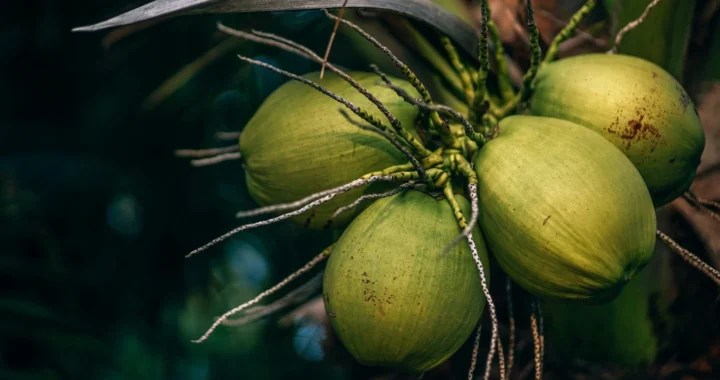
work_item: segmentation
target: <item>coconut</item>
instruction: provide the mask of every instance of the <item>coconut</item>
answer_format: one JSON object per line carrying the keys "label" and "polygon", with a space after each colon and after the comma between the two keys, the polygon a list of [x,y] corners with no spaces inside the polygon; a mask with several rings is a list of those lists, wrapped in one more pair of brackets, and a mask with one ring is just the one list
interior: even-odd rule
{"label": "coconut", "polygon": [[[312,194],[348,183],[367,173],[406,163],[408,158],[382,136],[354,125],[339,112],[343,106],[321,93],[300,82],[289,81],[273,92],[263,103],[245,127],[240,138],[240,148],[246,172],[247,186],[252,197],[263,206],[295,201]],[[384,86],[375,74],[353,71],[350,75],[379,99],[412,135],[419,113],[417,108],[406,103],[390,89]],[[296,222],[317,228],[325,225],[334,211],[358,198],[365,192],[381,189],[383,186],[366,186],[338,195],[331,201],[292,219]],[[312,73],[305,76],[367,111],[375,117],[389,125],[380,111],[361,94],[338,76],[328,72],[323,79],[319,79],[319,73]],[[335,225],[341,225],[351,219],[355,212],[347,212],[337,217]],[[408,82],[393,78],[394,83],[419,96]],[[352,120],[360,122],[361,118],[351,115]]]}
{"label": "coconut", "polygon": [[571,122],[551,118],[528,116],[510,116],[499,123],[500,134],[481,149],[474,158],[475,168],[479,181],[480,205],[480,223],[490,249],[504,270],[522,287],[539,297],[592,302],[606,302],[616,297],[622,288],[651,257],[655,242],[656,220],[651,198],[637,170],[622,152],[598,134]]}
{"label": "coconut", "polygon": [[[485,304],[478,272],[467,243],[458,244],[443,257],[443,248],[461,232],[448,202],[419,191],[411,190],[378,201],[361,213],[347,228],[332,251],[325,273],[323,291],[326,309],[332,326],[342,343],[360,363],[371,366],[391,367],[406,372],[424,372],[443,362],[462,346],[477,325]],[[476,229],[473,234],[487,274],[488,266],[486,249],[480,231]],[[469,215],[470,208],[467,199],[457,196],[463,211]]]}
{"label": "coconut", "polygon": [[552,117],[572,121],[592,129],[620,148],[639,170],[649,189],[656,206],[660,206],[679,196],[688,189],[694,178],[704,146],[704,132],[692,101],[684,89],[671,75],[655,64],[636,57],[613,54],[587,54],[560,60],[541,68],[536,77],[534,91],[530,101],[530,110],[533,115]]}

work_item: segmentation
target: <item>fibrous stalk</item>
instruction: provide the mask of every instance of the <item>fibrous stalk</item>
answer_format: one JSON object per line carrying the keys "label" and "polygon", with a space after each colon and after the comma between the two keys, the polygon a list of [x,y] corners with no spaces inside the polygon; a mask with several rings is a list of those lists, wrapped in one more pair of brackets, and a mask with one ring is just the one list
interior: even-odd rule
{"label": "fibrous stalk", "polygon": [[338,15],[338,19],[335,23],[326,49],[325,54],[322,60],[322,65],[320,73],[320,78],[323,79],[325,69],[332,46],[340,24],[340,20],[342,19],[348,0],[344,0],[344,2],[339,11]]}
{"label": "fibrous stalk", "polygon": [[681,258],[692,266],[699,270],[719,286],[720,286],[720,272],[706,263],[701,259],[680,245],[661,231],[657,230],[656,234],[660,240],[664,243],[674,252],[681,256]]}
{"label": "fibrous stalk", "polygon": [[[190,252],[184,257],[188,258],[213,246],[242,231],[272,224],[299,215],[331,200],[336,196],[358,187],[364,186],[370,183],[378,181],[388,181],[386,182],[398,181],[405,182],[411,180],[418,180],[419,176],[417,172],[399,172],[385,176],[372,176],[368,178],[361,178],[339,187],[314,194],[295,202],[265,207],[259,209],[241,213],[241,217],[252,215],[257,215],[276,211],[289,209],[298,204],[304,204],[301,208],[270,219],[265,220],[240,226],[234,229],[204,245]],[[428,173],[432,178],[440,173],[436,168],[435,170]]]}
{"label": "fibrous stalk", "polygon": [[515,323],[513,302],[512,291],[512,281],[509,275],[506,279],[506,300],[508,312],[509,324],[508,354],[507,363],[507,375],[510,379],[514,362],[515,338],[515,331],[516,327]]}
{"label": "fibrous stalk", "polygon": [[471,360],[468,372],[468,380],[474,380],[474,373],[476,368],[477,362],[477,358],[479,354],[479,347],[482,329],[482,323],[478,322],[477,328],[474,336],[472,354]]}
{"label": "fibrous stalk", "polygon": [[[350,117],[342,108],[340,111],[350,123],[357,126],[362,129],[376,133],[382,136],[406,156],[415,170],[417,171],[421,179],[424,183],[431,184],[430,178],[419,161],[415,157],[412,153],[405,148],[395,137],[395,136],[373,126],[360,123],[350,119]],[[428,156],[432,155],[431,152]]]}
{"label": "fibrous stalk", "polygon": [[[394,130],[422,159],[431,153],[426,148],[406,130],[402,127],[400,121],[371,93],[351,77],[331,63],[327,63],[327,68],[338,75],[364,96],[380,110],[390,123]],[[252,34],[233,29],[218,23],[218,29],[231,35],[267,45],[274,46],[299,55],[318,63],[322,63],[322,58],[308,48],[295,42],[273,34],[256,31]],[[366,111],[354,105],[357,111],[348,106],[350,102],[334,94],[330,95],[328,91],[318,84],[311,84],[309,80],[267,64],[260,66],[270,69],[295,80],[299,80],[322,92],[351,109],[355,113],[370,124],[382,130],[389,130],[384,124],[373,117]]]}
{"label": "fibrous stalk", "polygon": [[488,27],[490,16],[490,9],[488,4],[488,0],[481,0],[481,20],[479,46],[479,56],[478,81],[475,87],[475,91],[470,110],[470,116],[472,120],[480,120],[486,111],[484,105],[487,92],[487,80],[489,73],[489,50]]}
{"label": "fibrous stalk", "polygon": [[660,0],[654,0],[648,4],[640,16],[636,19],[630,22],[626,25],[617,33],[612,47],[607,53],[612,54],[617,53],[618,48],[623,38],[626,33],[642,24],[649,14],[650,10],[654,7],[660,3]]}
{"label": "fibrous stalk", "polygon": [[542,380],[542,337],[540,333],[539,326],[539,313],[537,305],[537,302],[534,298],[531,302],[531,313],[530,317],[531,323],[531,328],[533,339],[534,364],[535,370],[535,380]]}
{"label": "fibrous stalk", "polygon": [[523,83],[519,94],[520,102],[526,101],[530,94],[532,89],[533,82],[539,68],[542,52],[539,43],[539,31],[535,22],[533,8],[531,0],[527,0],[527,13],[528,21],[527,21],[530,34],[531,59],[530,66],[523,78]]}
{"label": "fibrous stalk", "polygon": [[199,159],[191,160],[191,165],[198,167],[202,167],[209,166],[228,161],[241,159],[242,157],[241,152],[234,152],[230,153],[226,153],[220,154],[216,156]]}
{"label": "fibrous stalk", "polygon": [[468,70],[462,62],[458,53],[451,41],[447,36],[441,36],[440,39],[447,54],[451,64],[460,77],[466,102],[471,105],[474,97],[474,85],[472,81],[472,78]]}
{"label": "fibrous stalk", "polygon": [[[463,228],[462,232],[445,247],[443,251],[443,256],[445,255],[456,245],[467,238],[477,224],[479,213],[477,181],[477,177],[474,174],[472,177],[468,177],[468,194],[470,198],[471,212],[470,220],[467,223],[462,214],[456,215],[456,219],[461,228]],[[462,165],[462,161],[468,162],[461,156],[456,155]]]}
{"label": "fibrous stalk", "polygon": [[505,372],[505,368],[504,357],[502,348],[502,344],[499,339],[498,322],[494,303],[491,297],[483,265],[478,253],[472,234],[467,236],[467,240],[471,250],[473,258],[476,263],[480,276],[482,289],[485,296],[490,315],[492,326],[490,344],[490,348],[486,362],[486,366],[483,380],[489,380],[490,377],[492,361],[497,350],[500,367],[500,375],[502,380],[506,379]]}
{"label": "fibrous stalk", "polygon": [[[530,66],[523,77],[522,85],[519,93],[510,101],[506,103],[500,108],[494,111],[494,115],[497,119],[501,119],[507,116],[517,108],[520,104],[528,99],[531,94],[534,80],[541,65],[541,49],[539,43],[539,32],[534,19],[534,12],[531,0],[528,0],[526,8],[528,20],[528,26],[530,33],[530,37],[531,59]],[[549,50],[548,54],[551,54]]]}
{"label": "fibrous stalk", "polygon": [[358,206],[363,202],[367,200],[373,200],[390,197],[391,196],[401,192],[404,190],[414,187],[416,183],[413,181],[409,181],[401,185],[392,190],[382,193],[366,194],[357,199],[350,204],[337,209],[333,214],[327,224],[329,224],[339,215]]}
{"label": "fibrous stalk", "polygon": [[488,27],[495,51],[495,56],[496,72],[498,83],[498,88],[503,101],[504,102],[509,102],[515,97],[515,93],[510,76],[509,71],[508,64],[504,49],[497,26],[492,20],[488,20]]}
{"label": "fibrous stalk", "polygon": [[426,110],[448,114],[463,125],[466,136],[481,146],[486,142],[486,138],[482,134],[475,131],[471,123],[458,112],[452,108],[442,105],[425,103],[422,99],[414,98],[403,89],[393,84],[385,74],[383,73],[375,66],[373,68],[376,72],[381,77],[388,87],[392,89],[407,102]]}
{"label": "fibrous stalk", "polygon": [[588,0],[571,18],[566,26],[556,35],[551,44],[543,61],[543,65],[551,62],[556,58],[559,51],[559,45],[573,35],[581,20],[593,10],[597,2],[596,0]]}
{"label": "fibrous stalk", "polygon": [[390,175],[404,170],[405,166],[398,166],[396,171],[389,173],[380,172],[380,174],[372,175],[368,178],[360,178],[349,183],[313,194],[296,201],[267,206],[252,210],[238,212],[235,218],[243,218],[252,217],[260,215],[296,209],[328,195],[336,193],[341,193],[379,181],[390,181],[393,179]]}
{"label": "fibrous stalk", "polygon": [[[381,44],[378,40],[371,36],[356,24],[344,19],[340,19],[340,23],[341,22],[354,30],[364,38],[375,46],[390,58],[393,63],[407,78],[414,88],[418,91],[425,102],[432,104],[432,98],[428,90],[411,69],[391,52],[387,47]],[[437,113],[430,113],[430,118],[433,124],[435,124],[438,128],[442,123],[442,121]],[[339,18],[326,10],[324,10],[326,16],[334,20],[338,20]]]}
{"label": "fibrous stalk", "polygon": [[210,157],[226,153],[237,152],[239,149],[238,145],[233,145],[225,147],[219,148],[197,149],[179,149],[174,152],[177,157],[202,158]]}
{"label": "fibrous stalk", "polygon": [[718,210],[720,210],[720,202],[715,201],[713,200],[702,198],[698,196],[693,192],[689,190],[684,194],[684,195],[691,198],[702,205],[711,208]]}
{"label": "fibrous stalk", "polygon": [[688,191],[683,196],[684,199],[701,211],[716,221],[720,222],[720,215],[711,209],[711,207],[717,209],[719,204],[716,202],[699,198],[692,192]]}
{"label": "fibrous stalk", "polygon": [[265,306],[257,306],[245,309],[244,312],[245,316],[237,319],[226,319],[222,324],[226,326],[244,326],[265,318],[291,306],[296,305],[306,300],[312,294],[321,288],[324,271],[321,271],[310,280],[304,284],[291,291],[281,298]]}
{"label": "fibrous stalk", "polygon": [[236,307],[227,312],[217,319],[203,335],[197,339],[192,341],[194,343],[201,343],[206,340],[214,331],[218,327],[226,321],[230,317],[248,308],[257,304],[265,298],[279,291],[289,283],[300,276],[309,271],[322,261],[328,257],[331,252],[334,245],[331,245],[307,263],[301,268],[284,279],[277,284],[263,292],[251,300]]}

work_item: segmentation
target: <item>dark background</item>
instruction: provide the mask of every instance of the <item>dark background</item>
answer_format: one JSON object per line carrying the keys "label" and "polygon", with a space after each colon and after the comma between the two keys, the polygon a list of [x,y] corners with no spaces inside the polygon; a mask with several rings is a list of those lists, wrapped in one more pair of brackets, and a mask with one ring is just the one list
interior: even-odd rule
{"label": "dark background", "polygon": [[325,46],[331,25],[317,13],[179,17],[124,36],[113,32],[71,33],[72,27],[93,23],[141,5],[144,1],[47,0],[43,1],[3,1],[0,10],[0,253],[0,378],[32,379],[71,378],[125,379],[304,378],[343,378],[347,370],[319,361],[324,327],[308,321],[281,328],[271,321],[240,328],[224,328],[203,346],[189,343],[207,328],[215,316],[246,300],[299,267],[326,246],[331,238],[324,233],[302,234],[292,225],[284,224],[251,231],[188,261],[183,258],[187,252],[235,226],[234,212],[255,206],[246,193],[242,165],[237,161],[197,169],[172,154],[177,148],[201,148],[233,144],[214,140],[215,132],[239,130],[267,94],[284,81],[280,77],[248,67],[229,53],[238,52],[278,64],[299,74],[314,69],[304,61],[249,45],[236,45],[164,98],[147,98],[174,74],[222,42],[215,30],[216,21],[283,32],[315,47]]}

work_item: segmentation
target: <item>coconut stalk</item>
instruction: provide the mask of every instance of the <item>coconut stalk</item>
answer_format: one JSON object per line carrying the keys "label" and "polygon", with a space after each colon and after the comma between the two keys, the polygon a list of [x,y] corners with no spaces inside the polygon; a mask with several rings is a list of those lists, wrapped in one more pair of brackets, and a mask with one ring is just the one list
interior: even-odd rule
{"label": "coconut stalk", "polygon": [[592,306],[555,302],[543,302],[548,331],[547,338],[555,354],[564,361],[571,362],[576,358],[600,364],[611,363],[632,366],[646,366],[653,362],[657,351],[657,339],[653,332],[653,325],[650,315],[650,297],[651,290],[648,285],[648,268],[645,268],[627,284],[619,296],[610,303]]}
{"label": "coconut stalk", "polygon": [[[345,12],[345,19],[354,23],[362,28],[388,48],[414,71],[422,82],[426,84],[433,96],[437,96],[440,103],[451,105],[455,108],[468,108],[459,97],[462,90],[459,77],[447,61],[443,54],[430,43],[422,35],[412,24],[401,17],[391,14],[379,14],[357,11]],[[376,65],[383,71],[395,76],[403,75],[386,56],[373,45],[353,30],[346,27],[341,27],[338,32],[353,44],[354,49],[363,60]]]}

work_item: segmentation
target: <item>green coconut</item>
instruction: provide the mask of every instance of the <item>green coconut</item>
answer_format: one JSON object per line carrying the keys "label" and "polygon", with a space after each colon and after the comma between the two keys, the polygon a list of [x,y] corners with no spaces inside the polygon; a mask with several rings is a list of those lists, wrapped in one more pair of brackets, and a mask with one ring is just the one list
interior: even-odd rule
{"label": "green coconut", "polygon": [[[240,138],[240,150],[245,168],[248,189],[252,197],[262,206],[295,201],[317,192],[343,185],[357,179],[364,174],[407,162],[407,158],[382,136],[362,129],[348,121],[340,112],[343,106],[325,95],[300,82],[289,81],[273,92],[263,103],[245,127]],[[390,89],[384,86],[375,74],[363,72],[351,72],[351,76],[378,98],[409,132],[415,134],[414,128],[419,114],[417,108],[406,103]],[[296,222],[316,228],[325,226],[332,213],[340,207],[350,203],[366,192],[381,190],[382,185],[359,188],[335,197],[329,202],[292,219]],[[305,76],[367,111],[380,120],[387,122],[381,112],[368,100],[339,76],[328,72],[323,79],[319,79],[319,73],[312,73]],[[401,86],[410,93],[418,94],[408,82],[393,78],[394,83]],[[336,225],[346,223],[355,213],[351,211],[340,215],[335,221]],[[360,122],[360,118],[353,114],[351,119]]]}
{"label": "green coconut", "polygon": [[[470,336],[478,322],[485,304],[477,268],[467,243],[457,245],[443,257],[443,248],[461,232],[447,201],[418,191],[410,190],[376,202],[364,211],[350,224],[333,249],[326,268],[323,290],[325,305],[332,327],[343,344],[360,363],[370,366],[392,367],[407,372],[425,372],[449,358]],[[479,253],[487,272],[488,266],[486,248],[480,231],[476,229],[473,234]],[[469,215],[470,208],[467,200],[458,196],[463,211]]]}
{"label": "green coconut", "polygon": [[574,123],[557,119],[531,116],[510,116],[499,123],[500,134],[477,153],[474,161],[479,180],[480,206],[480,223],[489,247],[506,273],[528,291],[540,297],[596,303],[606,302],[616,297],[622,288],[651,258],[655,242],[656,220],[651,198],[637,170],[622,152],[599,135]]}
{"label": "green coconut", "polygon": [[704,132],[692,101],[681,85],[668,73],[653,63],[636,57],[613,54],[590,54],[563,59],[541,68],[536,78],[534,92],[529,104],[532,115],[552,117],[572,121],[592,129],[620,148],[638,169],[651,193],[655,205],[660,206],[679,196],[688,189],[694,178],[704,146]]}
{"label": "green coconut", "polygon": [[637,367],[646,366],[652,363],[657,353],[657,339],[653,331],[654,327],[650,314],[650,290],[647,284],[647,267],[628,283],[616,299],[607,304],[591,306],[557,302],[543,302],[542,306],[546,329],[546,339],[549,343],[553,352],[567,362],[578,359],[601,364],[609,364]]}

